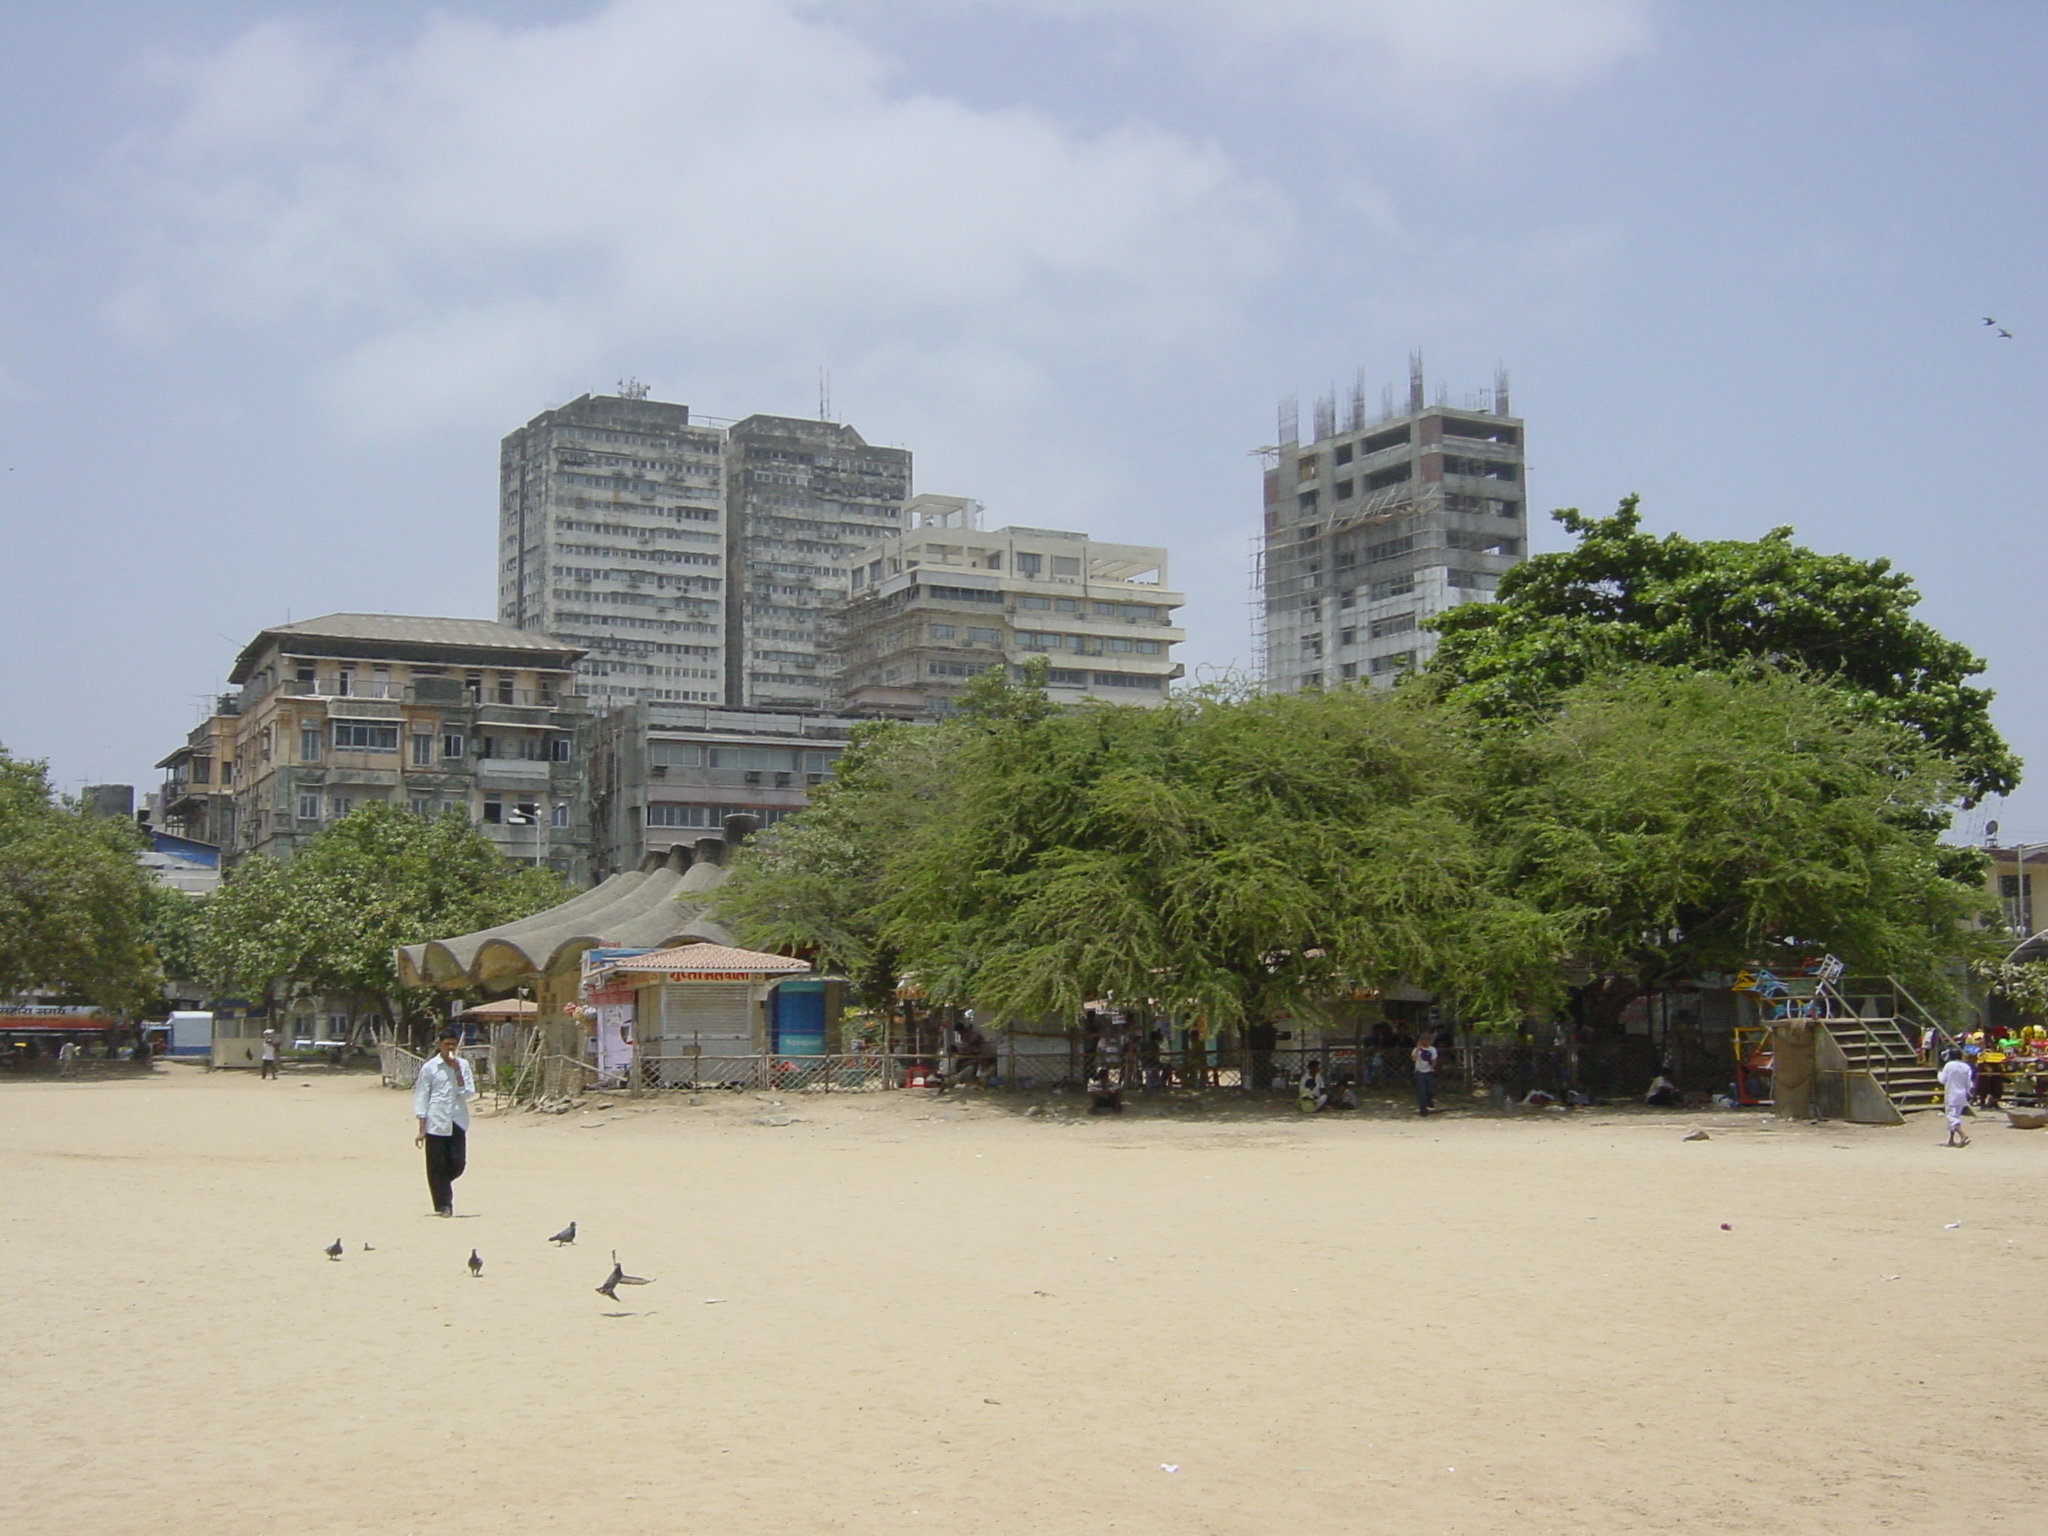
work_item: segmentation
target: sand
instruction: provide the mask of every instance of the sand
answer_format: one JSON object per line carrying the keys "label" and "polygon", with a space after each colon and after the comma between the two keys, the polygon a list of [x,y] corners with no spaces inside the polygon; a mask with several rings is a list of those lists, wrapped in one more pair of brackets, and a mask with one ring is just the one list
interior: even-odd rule
{"label": "sand", "polygon": [[[2048,1138],[1977,1120],[1975,1146],[1948,1152],[1931,1118],[1897,1129],[1772,1124],[1757,1114],[1206,1116],[1141,1109],[1114,1121],[921,1094],[741,1097],[477,1120],[456,1221],[429,1217],[405,1097],[361,1076],[295,1075],[276,1083],[176,1066],[143,1081],[0,1083],[0,1288],[6,1296],[0,1530],[28,1533],[674,1533],[1863,1532],[2040,1529],[2048,1245],[2041,1190]],[[596,1296],[612,1247],[650,1286]],[[560,1251],[544,1240],[573,1217],[582,1236]]]}

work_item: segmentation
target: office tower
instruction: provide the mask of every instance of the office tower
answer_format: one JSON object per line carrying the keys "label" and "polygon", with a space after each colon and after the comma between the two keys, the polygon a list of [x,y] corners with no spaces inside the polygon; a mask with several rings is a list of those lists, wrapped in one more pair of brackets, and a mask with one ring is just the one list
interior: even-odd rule
{"label": "office tower", "polygon": [[849,595],[849,568],[853,552],[903,528],[903,504],[910,495],[911,455],[907,450],[869,446],[852,427],[832,422],[754,415],[729,427],[726,446],[726,548],[729,578],[725,615],[725,703],[730,707],[826,710],[836,695],[837,614]]}
{"label": "office tower", "polygon": [[843,620],[841,701],[849,711],[912,718],[944,713],[967,680],[994,667],[1014,679],[1035,656],[1046,659],[1048,695],[1058,701],[1162,702],[1181,669],[1171,654],[1185,632],[1174,626],[1174,612],[1185,598],[1167,587],[1167,552],[1161,548],[1104,543],[1083,533],[1019,527],[981,530],[981,504],[964,498],[925,495],[905,507],[912,527],[855,553],[851,578],[853,597]]}
{"label": "office tower", "polygon": [[546,635],[586,653],[577,665],[579,688],[597,711],[638,700],[721,704],[725,686],[725,524],[724,433],[716,426],[691,422],[689,407],[648,400],[644,385],[622,383],[619,395],[587,395],[537,416],[502,440],[498,618],[504,624]]}
{"label": "office tower", "polygon": [[1264,527],[1255,558],[1254,582],[1260,656],[1267,688],[1283,693],[1356,681],[1387,683],[1429,659],[1436,637],[1421,626],[1433,615],[1463,602],[1490,600],[1500,575],[1524,555],[1527,535],[1523,423],[1510,414],[1507,374],[1499,373],[1494,390],[1454,407],[1440,390],[1436,404],[1426,403],[1420,353],[1412,357],[1406,409],[1397,411],[1389,393],[1378,415],[1368,420],[1362,376],[1341,419],[1334,395],[1316,402],[1312,441],[1303,444],[1291,406],[1283,409],[1280,444],[1266,451]]}

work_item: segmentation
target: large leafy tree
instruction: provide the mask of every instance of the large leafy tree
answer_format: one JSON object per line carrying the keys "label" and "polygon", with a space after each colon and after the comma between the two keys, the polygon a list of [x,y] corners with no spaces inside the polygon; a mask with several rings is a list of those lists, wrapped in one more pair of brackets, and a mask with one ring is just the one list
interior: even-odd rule
{"label": "large leafy tree", "polygon": [[1746,677],[1638,666],[1565,689],[1539,717],[1512,722],[1476,720],[1469,726],[1492,790],[1481,801],[1487,835],[1504,856],[1504,875],[1518,894],[1568,927],[1588,1023],[1607,1026],[1633,996],[1705,973],[1833,951],[1858,971],[1896,974],[1936,996],[1949,992],[1949,966],[1976,951],[1985,901],[1980,885],[1950,877],[1930,815],[1955,795],[1957,770],[1908,728],[1872,716],[1854,699],[1803,674],[1759,668]]}
{"label": "large leafy tree", "polygon": [[1821,554],[1792,542],[1792,529],[1779,527],[1757,541],[1701,541],[1645,533],[1633,495],[1612,516],[1594,519],[1569,508],[1552,514],[1579,540],[1572,550],[1535,555],[1503,575],[1495,603],[1461,605],[1436,619],[1441,641],[1424,679],[1448,696],[1496,715],[1549,705],[1564,690],[1617,665],[1638,664],[1739,671],[1760,662],[1803,669],[1865,702],[1873,714],[1905,726],[1950,766],[1956,793],[1969,802],[2012,789],[2021,767],[1989,719],[1991,692],[1971,682],[1984,671],[1983,661],[1912,614],[1920,598],[1911,579],[1885,561]]}
{"label": "large leafy tree", "polygon": [[459,813],[427,820],[386,804],[373,803],[328,826],[288,864],[255,857],[235,868],[208,902],[199,956],[204,973],[219,987],[275,997],[322,993],[348,997],[359,1010],[376,1004],[395,1023],[425,1024],[432,1016],[431,991],[400,988],[393,959],[393,947],[482,929],[540,911],[566,897],[564,882],[552,872],[510,863]]}
{"label": "large leafy tree", "polygon": [[155,886],[135,858],[142,845],[136,827],[124,820],[97,816],[54,792],[44,763],[15,758],[0,746],[0,994],[39,989],[115,1009],[146,1009],[155,998],[161,979],[144,932]]}
{"label": "large leafy tree", "polygon": [[1420,703],[1357,689],[1295,698],[1188,697],[1163,707],[1051,708],[1040,690],[990,677],[967,691],[957,718],[936,726],[898,728],[810,813],[771,832],[738,868],[719,906],[754,941],[807,939],[828,953],[835,934],[857,930],[916,976],[935,1001],[972,1003],[999,1018],[1075,1013],[1088,997],[1155,998],[1230,1026],[1303,1009],[1351,987],[1411,980],[1452,994],[1476,1017],[1509,1018],[1556,986],[1557,927],[1505,888],[1472,816],[1476,779],[1458,741]]}

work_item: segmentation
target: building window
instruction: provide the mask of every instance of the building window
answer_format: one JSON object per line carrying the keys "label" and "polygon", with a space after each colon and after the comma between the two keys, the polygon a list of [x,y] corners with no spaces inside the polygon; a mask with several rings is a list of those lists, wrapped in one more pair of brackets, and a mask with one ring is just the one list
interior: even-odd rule
{"label": "building window", "polygon": [[336,695],[344,697],[351,695],[353,690],[353,672],[343,668],[336,673]]}
{"label": "building window", "polygon": [[1018,574],[1027,578],[1038,578],[1042,569],[1043,557],[1037,553],[1025,551],[1015,553],[1013,568]]}
{"label": "building window", "polygon": [[1416,616],[1412,611],[1372,621],[1369,630],[1369,637],[1376,640],[1391,635],[1414,632],[1416,625]]}
{"label": "building window", "polygon": [[1043,596],[1022,595],[1017,598],[1018,607],[1026,609],[1041,610],[1049,610],[1051,606],[1051,599]]}
{"label": "building window", "polygon": [[1339,502],[1353,499],[1354,482],[1350,478],[1336,482],[1335,488],[1335,497]]}
{"label": "building window", "polygon": [[441,738],[441,754],[444,759],[460,759],[465,755],[466,743],[464,735],[460,733],[444,733]]}
{"label": "building window", "polygon": [[1348,681],[1355,680],[1358,674],[1358,667],[1356,663],[1344,663],[1340,670],[1342,680]]}
{"label": "building window", "polygon": [[1055,600],[1055,611],[1070,614],[1079,614],[1080,606],[1077,600],[1069,598],[1059,598]]}
{"label": "building window", "polygon": [[482,807],[482,821],[487,824],[503,824],[505,820],[504,806],[501,798],[496,795],[486,795]]}
{"label": "building window", "polygon": [[321,732],[316,728],[301,728],[299,754],[301,762],[318,762],[321,757]]}
{"label": "building window", "polygon": [[1340,466],[1350,464],[1353,460],[1354,449],[1352,444],[1346,443],[1338,446],[1334,453],[1334,463]]}
{"label": "building window", "polygon": [[2020,882],[2017,875],[2000,875],[1999,880],[1999,893],[2001,898],[2009,900],[2016,899],[2020,896]]}
{"label": "building window", "polygon": [[1161,653],[1162,643],[1155,640],[1140,640],[1135,643],[1137,650],[1140,654],[1151,655],[1157,655]]}
{"label": "building window", "polygon": [[431,801],[428,797],[413,797],[410,801],[410,808],[413,814],[424,819],[430,817],[432,808]]}
{"label": "building window", "polygon": [[708,820],[708,808],[702,806],[667,804],[649,804],[646,809],[646,825],[650,827],[705,827],[711,824]]}
{"label": "building window", "polygon": [[339,818],[347,816],[353,810],[353,797],[339,795],[329,798],[329,812],[331,818]]}
{"label": "building window", "polygon": [[1082,670],[1053,668],[1047,671],[1047,681],[1051,686],[1086,687],[1088,680],[1088,673]]}
{"label": "building window", "polygon": [[424,733],[415,733],[411,739],[411,764],[416,767],[431,767],[433,759],[433,735]]}
{"label": "building window", "polygon": [[955,638],[957,633],[956,626],[949,624],[934,624],[930,626],[930,637],[939,640],[951,640]]}
{"label": "building window", "polygon": [[1370,672],[1375,675],[1380,675],[1407,670],[1415,664],[1416,652],[1411,650],[1391,655],[1372,658],[1369,665]]}
{"label": "building window", "polygon": [[300,820],[316,821],[320,818],[321,798],[317,793],[311,794],[302,793],[298,797],[298,806],[297,813]]}
{"label": "building window", "polygon": [[516,694],[513,675],[500,673],[497,678],[497,702],[510,705],[516,702]]}
{"label": "building window", "polygon": [[571,807],[568,801],[557,801],[550,809],[549,824],[555,828],[565,828],[569,826]]}
{"label": "building window", "polygon": [[649,744],[650,764],[659,768],[680,767],[701,767],[703,763],[703,748],[695,744],[656,741]]}
{"label": "building window", "polygon": [[1319,503],[1319,492],[1313,488],[1298,495],[1298,512],[1302,514],[1309,514],[1315,512]]}
{"label": "building window", "polygon": [[1356,643],[1356,628],[1345,628],[1339,632],[1339,646],[1349,646]]}
{"label": "building window", "polygon": [[1078,557],[1070,557],[1052,556],[1051,561],[1052,572],[1055,577],[1078,577],[1080,573],[1080,561]]}
{"label": "building window", "polygon": [[397,752],[398,748],[398,726],[352,721],[338,721],[333,723],[333,744],[336,749]]}
{"label": "building window", "polygon": [[548,741],[548,760],[556,762],[566,762],[571,760],[573,744],[569,737],[554,737]]}
{"label": "building window", "polygon": [[970,644],[987,647],[1001,647],[1001,632],[996,629],[970,626],[967,633]]}

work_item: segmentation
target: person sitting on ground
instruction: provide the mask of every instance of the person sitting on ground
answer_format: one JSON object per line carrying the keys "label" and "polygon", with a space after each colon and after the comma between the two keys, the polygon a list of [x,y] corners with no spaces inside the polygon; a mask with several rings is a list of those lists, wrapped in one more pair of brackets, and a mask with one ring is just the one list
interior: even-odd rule
{"label": "person sitting on ground", "polygon": [[1319,1060],[1311,1059],[1302,1074],[1298,1086],[1298,1106],[1303,1113],[1313,1113],[1323,1109],[1328,1101],[1328,1092]]}
{"label": "person sitting on ground", "polygon": [[1645,1105],[1657,1107],[1683,1107],[1683,1093],[1665,1076],[1659,1073],[1644,1096]]}
{"label": "person sitting on ground", "polygon": [[1344,1110],[1358,1110],[1359,1101],[1354,1080],[1351,1074],[1346,1073],[1339,1078],[1333,1100],[1334,1107]]}
{"label": "person sitting on ground", "polygon": [[1099,1067],[1087,1086],[1091,1101],[1089,1114],[1105,1114],[1120,1113],[1123,1107],[1121,1090],[1116,1084],[1109,1069],[1105,1067]]}

